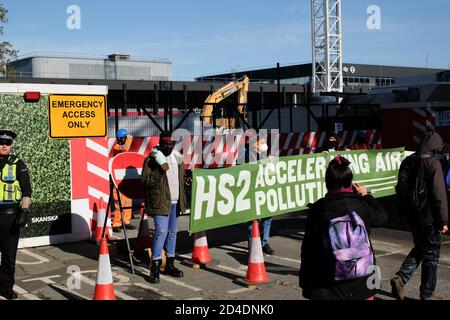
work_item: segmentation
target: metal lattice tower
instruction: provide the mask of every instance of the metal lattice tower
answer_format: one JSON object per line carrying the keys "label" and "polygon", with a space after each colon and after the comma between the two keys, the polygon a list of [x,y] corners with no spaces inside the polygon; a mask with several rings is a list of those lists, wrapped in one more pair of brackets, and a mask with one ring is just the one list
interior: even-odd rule
{"label": "metal lattice tower", "polygon": [[312,64],[313,68],[312,83],[312,93],[325,92],[343,92],[342,51],[342,31],[341,8],[341,0],[311,0],[312,22],[312,51],[313,59]]}

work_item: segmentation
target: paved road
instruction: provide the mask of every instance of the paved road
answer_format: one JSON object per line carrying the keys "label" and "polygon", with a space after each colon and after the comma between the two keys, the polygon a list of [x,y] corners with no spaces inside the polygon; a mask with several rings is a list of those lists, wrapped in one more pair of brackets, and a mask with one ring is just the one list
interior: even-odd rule
{"label": "paved road", "polygon": [[[196,270],[180,264],[182,260],[189,259],[194,239],[187,234],[188,216],[181,216],[179,238],[177,249],[177,264],[186,276],[182,279],[178,279],[162,276],[160,284],[148,284],[143,277],[149,270],[140,266],[135,274],[130,274],[127,257],[123,255],[124,241],[117,239],[110,246],[110,254],[117,298],[125,300],[165,300],[169,299],[186,300],[213,300],[217,299],[232,300],[242,299],[255,300],[299,300],[303,299],[299,288],[297,274],[300,262],[299,255],[303,234],[305,219],[303,215],[290,215],[276,218],[273,223],[271,244],[276,253],[272,256],[265,256],[265,265],[271,281],[270,285],[255,289],[248,289],[235,281],[245,276],[247,265],[247,253],[246,230],[244,225],[231,227],[209,232],[208,238],[211,255],[219,261],[219,265],[207,270]],[[84,242],[21,250],[17,255],[16,290],[21,300],[50,300],[91,299],[94,292],[98,257],[98,245],[90,242]],[[389,280],[411,248],[411,235],[407,232],[389,229],[374,229],[371,236],[382,274],[382,288],[377,298],[392,300],[389,293]],[[437,293],[450,300],[450,237],[444,236],[439,271]],[[407,296],[417,300],[420,274],[416,274],[407,288]],[[81,282],[79,288],[71,272],[81,272]],[[129,236],[134,239],[138,231],[132,231]],[[149,225],[153,231],[153,223],[150,218]],[[122,234],[115,234],[118,238],[122,238]]]}

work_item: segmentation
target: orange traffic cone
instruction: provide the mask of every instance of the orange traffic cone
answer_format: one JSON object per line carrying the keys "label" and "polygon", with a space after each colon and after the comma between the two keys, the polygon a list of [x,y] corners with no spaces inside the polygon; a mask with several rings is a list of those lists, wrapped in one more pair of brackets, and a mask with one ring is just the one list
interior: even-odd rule
{"label": "orange traffic cone", "polygon": [[108,250],[108,246],[106,238],[102,238],[100,246],[99,259],[95,292],[93,300],[116,300],[112,276],[109,254]]}
{"label": "orange traffic cone", "polygon": [[195,234],[195,239],[193,251],[192,255],[191,260],[193,263],[202,265],[205,264],[211,263],[213,260],[210,255],[209,253],[207,239],[206,234],[203,230],[202,232],[198,233]]}
{"label": "orange traffic cone", "polygon": [[205,230],[195,234],[195,238],[193,252],[190,261],[186,261],[182,264],[198,269],[203,266],[204,267],[210,267],[214,266],[218,264],[218,260],[213,260],[209,252],[207,239]]}
{"label": "orange traffic cone", "polygon": [[[105,216],[106,214],[105,203],[102,197],[101,199],[97,215],[97,223],[95,237],[95,242],[100,243],[102,239],[102,237],[104,226]],[[110,239],[112,235],[111,220],[109,216],[108,216],[105,234],[105,236],[108,240]]]}
{"label": "orange traffic cone", "polygon": [[244,280],[249,283],[254,284],[260,284],[265,283],[269,281],[266,271],[265,267],[260,236],[259,225],[258,221],[254,221],[252,229],[251,242],[249,257],[248,267],[246,276]]}
{"label": "orange traffic cone", "polygon": [[[145,252],[148,252],[149,256],[149,258],[151,258],[151,254],[152,242],[149,228],[148,223],[148,219],[147,215],[143,212],[142,216],[139,229],[138,236],[137,236],[135,248],[134,253],[141,258],[144,257]],[[150,261],[150,259],[147,260]]]}

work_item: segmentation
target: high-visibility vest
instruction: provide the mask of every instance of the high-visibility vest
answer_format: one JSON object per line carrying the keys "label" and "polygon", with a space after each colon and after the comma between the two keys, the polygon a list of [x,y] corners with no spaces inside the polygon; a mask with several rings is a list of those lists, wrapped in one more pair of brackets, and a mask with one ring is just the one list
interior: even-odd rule
{"label": "high-visibility vest", "polygon": [[20,187],[19,181],[17,179],[17,167],[18,159],[15,159],[12,164],[8,160],[1,173],[0,182],[0,201],[5,201],[13,203],[16,203],[20,201],[22,197],[22,193]]}
{"label": "high-visibility vest", "polygon": [[126,140],[125,144],[121,145],[116,141],[114,146],[113,148],[113,152],[114,156],[118,155],[120,153],[129,151],[133,140],[133,137],[130,135],[128,135]]}

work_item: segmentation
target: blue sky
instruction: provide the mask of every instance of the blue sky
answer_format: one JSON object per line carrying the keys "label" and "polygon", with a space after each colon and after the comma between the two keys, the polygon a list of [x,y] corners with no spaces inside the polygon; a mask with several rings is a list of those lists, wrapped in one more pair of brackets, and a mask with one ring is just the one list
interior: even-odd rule
{"label": "blue sky", "polygon": [[[3,38],[11,42],[23,54],[37,51],[77,53],[97,55],[106,55],[112,53],[123,53],[146,58],[166,58],[173,62],[173,75],[175,80],[192,78],[201,75],[268,66],[307,62],[311,61],[310,0],[230,0],[226,1],[208,0],[168,0],[162,1],[146,0],[113,1],[99,0],[44,0],[36,1],[14,0],[3,0],[3,4],[9,11],[9,20]],[[450,68],[450,0],[343,0],[344,62],[424,67],[429,54],[429,67]],[[66,26],[68,5],[77,4],[81,9],[81,30],[69,30]],[[366,9],[371,5],[378,5],[381,10],[381,30],[368,30],[366,22],[369,17]]]}

